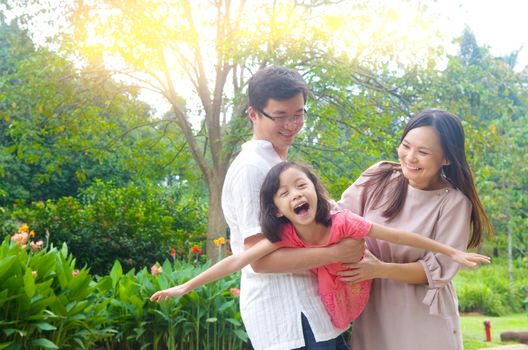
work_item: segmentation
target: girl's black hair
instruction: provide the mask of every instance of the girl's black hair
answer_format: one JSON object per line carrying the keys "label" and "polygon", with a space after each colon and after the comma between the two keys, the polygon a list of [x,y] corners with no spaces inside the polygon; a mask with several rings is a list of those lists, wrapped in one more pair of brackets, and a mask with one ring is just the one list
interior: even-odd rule
{"label": "girl's black hair", "polygon": [[[483,232],[487,232],[490,236],[494,231],[478,196],[470,167],[466,158],[464,143],[465,138],[463,127],[458,117],[446,111],[435,109],[426,109],[415,115],[407,124],[400,140],[400,145],[410,130],[425,126],[431,126],[439,136],[444,155],[450,163],[442,167],[446,179],[469,199],[472,205],[471,221],[472,231],[467,248],[477,247],[482,239]],[[408,180],[403,176],[400,163],[385,162],[378,169],[367,171],[365,176],[370,178],[362,185],[366,187],[366,192],[372,191],[374,208],[384,206],[383,216],[389,220],[397,216],[402,209],[405,203],[408,185]],[[385,191],[389,191],[386,202],[380,203]],[[397,176],[393,176],[396,172]]]}
{"label": "girl's black hair", "polygon": [[277,242],[281,240],[281,236],[282,226],[290,222],[285,216],[277,216],[278,210],[274,202],[274,197],[280,186],[280,175],[289,168],[295,168],[306,174],[306,175],[314,185],[318,200],[315,221],[327,227],[331,226],[330,205],[324,189],[314,172],[307,167],[303,165],[288,161],[284,161],[271,168],[265,178],[260,191],[260,221],[262,232],[271,242]]}

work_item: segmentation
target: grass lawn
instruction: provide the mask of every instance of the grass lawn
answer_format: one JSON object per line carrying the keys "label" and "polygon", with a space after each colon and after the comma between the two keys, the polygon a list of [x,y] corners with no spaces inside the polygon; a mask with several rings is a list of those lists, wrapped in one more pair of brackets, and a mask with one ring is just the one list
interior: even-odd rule
{"label": "grass lawn", "polygon": [[[512,342],[504,343],[500,342],[500,333],[507,331],[528,331],[528,317],[526,313],[521,314],[516,314],[500,317],[494,317],[469,314],[465,314],[461,315],[461,325],[464,342],[464,346],[465,350],[472,350],[509,344]],[[485,332],[484,323],[487,319],[491,322],[491,342],[485,342]]]}

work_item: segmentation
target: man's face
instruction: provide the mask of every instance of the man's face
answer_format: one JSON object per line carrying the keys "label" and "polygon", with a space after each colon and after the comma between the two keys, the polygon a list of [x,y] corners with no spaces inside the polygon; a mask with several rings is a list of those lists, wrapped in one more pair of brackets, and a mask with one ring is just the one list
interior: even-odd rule
{"label": "man's face", "polygon": [[287,154],[288,148],[293,142],[295,137],[303,127],[304,123],[304,108],[305,102],[302,93],[286,100],[280,100],[269,99],[262,111],[257,110],[250,106],[247,113],[253,124],[254,139],[270,141],[280,157],[285,159]]}

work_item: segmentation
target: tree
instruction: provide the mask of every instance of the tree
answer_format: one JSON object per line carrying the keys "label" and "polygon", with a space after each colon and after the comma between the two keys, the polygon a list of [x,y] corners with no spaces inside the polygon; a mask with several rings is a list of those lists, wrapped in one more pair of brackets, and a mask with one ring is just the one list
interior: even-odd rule
{"label": "tree", "polygon": [[[352,56],[342,52],[351,37],[361,37],[360,32],[346,33],[352,29],[344,17],[335,10],[329,15],[324,14],[336,1],[285,1],[261,2],[221,0],[215,1],[152,1],[137,2],[123,1],[81,1],[69,17],[75,26],[74,43],[87,59],[117,57],[121,65],[116,66],[116,75],[132,77],[143,86],[164,96],[171,106],[171,115],[165,118],[177,124],[182,131],[193,157],[207,184],[209,197],[208,234],[208,253],[214,252],[213,239],[225,233],[225,226],[220,205],[221,190],[228,166],[239,145],[249,134],[248,122],[243,118],[245,107],[244,93],[247,80],[257,68],[272,64],[287,65],[300,70],[311,82],[332,83],[322,68],[327,64],[339,66],[345,64],[355,80],[354,86],[377,87],[378,93],[391,93],[376,81],[377,76],[368,69],[358,69],[357,61],[370,50],[368,46],[358,47]],[[367,27],[366,4],[360,3],[344,5],[347,11],[358,10],[357,21]],[[381,31],[376,38],[385,43],[394,38],[394,32]],[[395,13],[378,9],[378,13],[392,19]],[[377,56],[394,57],[394,48]],[[324,122],[324,115],[320,115],[322,119],[315,121],[312,127]],[[351,87],[345,76],[338,81]],[[317,144],[318,140],[311,138],[308,143]],[[364,94],[364,100],[372,98],[371,94]],[[341,56],[347,59],[342,61],[334,59]]]}
{"label": "tree", "polygon": [[[44,48],[36,49],[30,39],[15,25],[0,25],[0,83],[2,87],[0,98],[0,204],[8,205],[18,199],[34,201],[58,198],[62,196],[75,195],[81,186],[86,186],[96,178],[113,182],[117,185],[144,178],[155,181],[162,181],[167,175],[186,168],[185,144],[179,135],[178,130],[161,121],[152,119],[149,106],[137,99],[137,89],[111,80],[107,72],[85,74],[59,55]],[[180,149],[178,162],[174,162],[175,153],[173,148]],[[154,126],[150,128],[140,127],[146,125]]]}
{"label": "tree", "polygon": [[[403,2],[389,6],[374,6],[368,1],[350,2],[323,0],[294,1],[278,0],[272,2],[219,0],[215,1],[198,1],[178,0],[161,2],[152,0],[139,2],[121,1],[77,1],[69,9],[69,23],[73,23],[73,35],[68,37],[71,28],[62,31],[63,46],[72,49],[69,54],[82,59],[93,68],[103,62],[114,78],[133,79],[144,88],[156,92],[169,102],[171,109],[163,120],[176,124],[184,136],[194,160],[204,179],[209,193],[208,238],[208,252],[214,254],[212,239],[224,233],[225,225],[220,207],[220,194],[226,170],[240,143],[249,136],[250,131],[244,115],[246,82],[256,69],[272,64],[285,65],[299,70],[310,83],[317,86],[316,97],[310,104],[312,118],[307,124],[308,131],[327,126],[332,132],[323,136],[308,136],[299,143],[313,150],[309,157],[314,164],[322,166],[330,158],[324,150],[336,150],[336,141],[346,141],[353,136],[346,146],[355,146],[351,152],[340,152],[340,157],[359,169],[381,153],[373,145],[382,144],[384,152],[392,147],[385,136],[390,135],[408,113],[406,98],[398,93],[411,90],[393,85],[394,81],[402,83],[401,74],[410,58],[424,60],[434,51],[429,44],[432,34],[425,29],[434,21],[423,15],[425,6],[418,6],[412,19],[398,15],[397,6],[411,6]],[[342,186],[351,175],[345,172],[350,169],[343,165],[337,173],[328,166],[328,180],[340,177],[338,186]],[[360,117],[362,125],[355,128],[353,117]],[[412,38],[404,33],[421,32],[422,36]],[[32,7],[42,5],[40,0],[30,0]],[[380,137],[373,141],[368,140],[380,130]],[[374,117],[376,122],[366,128],[369,118]],[[26,23],[31,23],[31,14],[23,17]],[[17,3],[24,8],[17,0],[5,0],[12,5]],[[334,98],[330,95],[335,91],[344,91]],[[357,155],[364,150],[366,154],[363,160]],[[384,109],[395,107],[385,115]],[[403,25],[408,27],[406,31],[400,31]],[[42,11],[51,11],[45,5]]]}
{"label": "tree", "polygon": [[429,94],[423,94],[423,103],[433,103],[453,112],[462,118],[466,133],[466,145],[471,164],[476,176],[478,190],[496,231],[495,245],[502,250],[509,250],[510,267],[514,258],[527,256],[528,248],[524,233],[527,221],[526,202],[528,187],[526,180],[526,163],[523,159],[528,151],[526,141],[528,134],[528,90],[527,77],[514,71],[516,53],[504,58],[492,56],[487,47],[479,47],[471,30],[466,27],[460,39],[460,50],[458,55],[450,57],[446,68],[441,74],[428,78]]}

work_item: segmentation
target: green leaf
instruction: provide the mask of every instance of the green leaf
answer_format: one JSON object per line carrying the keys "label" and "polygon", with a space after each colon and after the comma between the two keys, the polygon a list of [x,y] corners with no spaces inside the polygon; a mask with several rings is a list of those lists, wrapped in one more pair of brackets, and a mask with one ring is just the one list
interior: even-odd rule
{"label": "green leaf", "polygon": [[22,337],[26,336],[27,332],[23,330],[12,328],[7,328],[2,331],[8,336],[15,334],[13,333],[18,333],[19,336]]}
{"label": "green leaf", "polygon": [[33,324],[39,329],[45,331],[50,331],[55,330],[58,328],[46,322],[41,322]]}
{"label": "green leaf", "polygon": [[16,341],[16,342],[9,343],[11,344],[5,349],[10,350],[18,350],[22,349],[22,343],[20,341]]}
{"label": "green leaf", "polygon": [[119,280],[123,274],[122,266],[118,260],[115,260],[114,264],[111,271],[110,272],[110,276],[112,280],[112,284],[113,288],[115,288]]}
{"label": "green leaf", "polygon": [[4,289],[4,290],[0,292],[0,307],[2,307],[2,306],[7,300],[6,298],[8,294],[8,289]]}
{"label": "green leaf", "polygon": [[40,338],[38,339],[32,340],[31,343],[32,346],[41,347],[48,349],[59,349],[59,348],[56,344],[49,340],[44,338]]}
{"label": "green leaf", "polygon": [[32,274],[32,270],[30,269],[26,269],[26,271],[24,275],[24,290],[27,296],[31,299],[35,294],[36,289],[35,288],[35,280]]}
{"label": "green leaf", "polygon": [[2,280],[5,274],[8,273],[14,263],[17,259],[17,256],[15,255],[10,255],[12,256],[8,256],[0,260],[0,280]]}
{"label": "green leaf", "polygon": [[219,312],[223,312],[224,311],[228,308],[233,306],[235,301],[233,300],[229,300],[231,301],[228,301],[222,304],[218,309]]}
{"label": "green leaf", "polygon": [[234,329],[233,331],[238,338],[245,342],[249,339],[248,338],[247,334],[244,330],[240,329],[236,328],[238,329]]}
{"label": "green leaf", "polygon": [[14,343],[10,342],[6,342],[8,343],[0,343],[0,350],[6,349],[12,345]]}
{"label": "green leaf", "polygon": [[235,326],[240,326],[243,324],[238,320],[230,318],[229,318],[227,319],[226,320],[226,321],[234,325]]}

